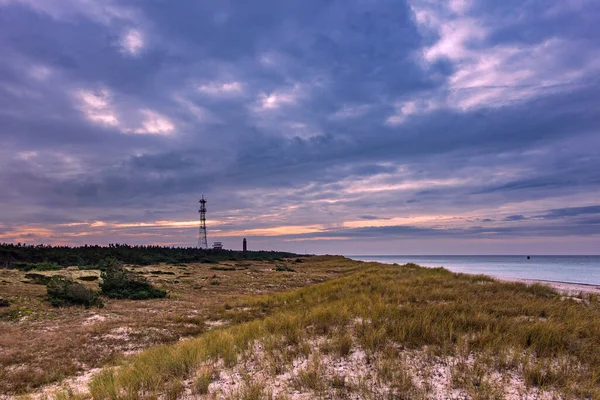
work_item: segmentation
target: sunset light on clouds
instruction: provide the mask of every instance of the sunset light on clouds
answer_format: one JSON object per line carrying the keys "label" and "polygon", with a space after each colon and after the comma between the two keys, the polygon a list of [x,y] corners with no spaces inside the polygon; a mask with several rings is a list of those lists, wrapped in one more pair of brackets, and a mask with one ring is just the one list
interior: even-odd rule
{"label": "sunset light on clouds", "polygon": [[0,0],[0,180],[3,189],[0,201],[0,242],[15,242],[80,245],[117,243],[195,246],[199,196],[208,198],[208,239],[222,241],[226,248],[240,248],[244,236],[254,248],[352,254],[458,254],[536,253],[597,254],[600,248],[600,86],[600,1],[560,0],[545,2],[453,0],[295,1],[172,2]]}

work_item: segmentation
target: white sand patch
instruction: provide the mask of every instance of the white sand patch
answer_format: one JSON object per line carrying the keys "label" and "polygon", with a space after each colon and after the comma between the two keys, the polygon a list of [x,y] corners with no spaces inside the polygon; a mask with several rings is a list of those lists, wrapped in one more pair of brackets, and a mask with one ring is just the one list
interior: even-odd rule
{"label": "white sand patch", "polygon": [[[242,355],[238,357],[238,363],[233,367],[226,367],[222,360],[208,362],[204,367],[217,370],[217,376],[209,386],[209,395],[196,395],[191,392],[195,375],[184,381],[185,389],[179,400],[187,400],[213,398],[220,399],[238,395],[248,383],[258,383],[264,386],[264,391],[275,397],[282,396],[291,400],[307,400],[316,398],[333,399],[342,398],[351,400],[389,398],[395,398],[398,394],[391,383],[381,377],[383,358],[366,352],[359,347],[353,346],[349,354],[343,358],[331,352],[323,355],[323,348],[328,345],[328,339],[320,337],[298,347],[297,356],[290,360],[279,349],[267,351],[261,342],[257,341]],[[409,350],[399,347],[396,368],[407,373],[414,385],[426,393],[426,398],[434,400],[466,400],[474,398],[474,394],[467,389],[454,385],[452,374],[459,370],[476,368],[476,355],[441,357],[430,354],[427,349]],[[507,400],[561,400],[561,396],[554,392],[527,387],[520,371],[516,369],[497,371],[484,367],[484,381],[491,386]],[[101,369],[92,369],[80,375],[65,380],[59,384],[48,386],[31,396],[39,400],[60,391],[78,394],[87,394],[89,381]],[[307,387],[301,376],[308,371],[315,371],[322,389],[315,389]],[[125,337],[132,332],[127,326],[111,330],[116,337]],[[298,349],[309,348],[310,353],[307,357]],[[273,361],[278,368],[273,369]]]}
{"label": "white sand patch", "polygon": [[[414,351],[405,351],[401,354],[405,358],[405,363],[418,386],[426,391],[428,399],[443,400],[451,399],[456,400],[470,399],[474,396],[465,389],[455,387],[452,382],[453,374],[459,364],[463,363],[467,368],[475,368],[475,354],[470,354],[466,357],[430,357],[426,354],[426,350],[416,350]],[[534,387],[528,389],[521,374],[515,370],[509,370],[500,372],[486,369],[483,380],[488,385],[495,388],[495,392],[502,393],[504,400],[559,400],[563,397],[552,391],[544,391]]]}
{"label": "white sand patch", "polygon": [[[292,360],[285,361],[281,351],[277,350],[269,354],[260,342],[256,342],[244,355],[239,357],[238,364],[230,368],[225,367],[221,359],[210,365],[218,371],[218,377],[210,384],[208,398],[228,398],[240,393],[246,384],[257,383],[264,386],[264,391],[269,393],[274,397],[283,396],[292,400],[301,400],[319,398],[331,399],[340,398],[348,399],[393,398],[399,394],[390,382],[386,382],[380,374],[383,359],[366,353],[363,349],[355,346],[345,358],[331,353],[325,355],[319,348],[327,342],[325,338],[309,341],[308,347],[313,351],[307,356],[300,354]],[[463,368],[473,368],[476,361],[473,354],[463,357],[433,357],[425,350],[400,350],[397,366],[408,374],[414,386],[425,392],[427,399],[444,400],[465,400],[474,398],[474,393],[453,383],[452,374],[456,372],[458,364],[462,362]],[[506,400],[549,400],[562,399],[557,393],[531,388],[527,388],[520,372],[516,370],[497,372],[486,367],[483,380],[497,393],[501,393]],[[318,377],[317,384],[322,385],[322,389],[314,390],[303,383],[302,375],[312,370]],[[182,398],[187,400],[205,398],[193,395],[191,391],[192,378],[186,381],[186,391]],[[273,362],[277,363],[277,368],[273,369]]]}
{"label": "white sand patch", "polygon": [[[312,354],[307,357],[301,355],[286,365],[280,364],[281,370],[277,375],[268,370],[269,356],[264,350],[262,344],[256,342],[244,356],[240,357],[237,365],[232,368],[225,368],[221,360],[213,366],[220,372],[218,378],[209,385],[209,395],[218,398],[226,398],[233,395],[243,389],[245,382],[263,382],[266,391],[270,392],[274,397],[283,395],[292,400],[303,400],[314,399],[317,393],[299,383],[301,374],[318,364],[319,378],[324,384],[336,379],[342,378],[346,387],[357,387],[367,382],[375,389],[370,393],[377,393],[376,398],[384,398],[389,390],[386,386],[376,389],[376,372],[374,367],[369,361],[365,352],[357,348],[352,351],[348,356],[343,358],[330,355]],[[356,391],[344,392],[344,399],[358,399],[366,398]],[[309,343],[311,348],[317,349],[325,340],[321,339]],[[184,399],[191,399],[202,398],[191,395],[191,390],[187,390]],[[325,398],[340,398],[333,396],[325,392]]]}
{"label": "white sand patch", "polygon": [[205,324],[208,328],[209,329],[218,327],[229,324],[229,321],[221,320],[211,320],[209,321],[205,321]]}
{"label": "white sand patch", "polygon": [[120,327],[113,329],[103,336],[104,339],[109,339],[123,341],[127,341],[130,339],[130,335],[133,333],[133,329],[129,327],[123,326],[124,327]]}
{"label": "white sand patch", "polygon": [[107,317],[103,315],[98,314],[94,314],[88,317],[83,321],[83,325],[92,325],[99,322],[103,322],[107,320]]}

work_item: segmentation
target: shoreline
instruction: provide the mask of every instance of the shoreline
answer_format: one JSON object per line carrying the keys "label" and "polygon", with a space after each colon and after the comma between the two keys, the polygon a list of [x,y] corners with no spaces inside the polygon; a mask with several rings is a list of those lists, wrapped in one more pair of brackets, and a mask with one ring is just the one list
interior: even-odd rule
{"label": "shoreline", "polygon": [[512,278],[490,275],[489,276],[499,281],[506,282],[524,283],[529,285],[538,283],[551,287],[561,293],[571,295],[575,295],[581,293],[596,293],[600,294],[600,285],[594,284],[574,283],[570,282],[558,281],[542,280],[534,279]]}
{"label": "shoreline", "polygon": [[[600,294],[600,284],[588,283],[581,283],[564,281],[546,280],[542,279],[507,277],[485,273],[465,272],[455,271],[443,265],[440,266],[454,273],[459,273],[471,275],[484,275],[492,278],[498,281],[504,282],[521,283],[531,285],[536,283],[548,286],[563,294],[566,294],[570,296],[577,295],[580,293],[591,294]],[[351,258],[351,256],[343,256],[356,261],[373,262],[389,265],[394,265],[394,263],[384,262],[382,260],[372,261],[368,261],[356,258]],[[434,268],[436,267],[417,264],[420,266],[427,268]]]}

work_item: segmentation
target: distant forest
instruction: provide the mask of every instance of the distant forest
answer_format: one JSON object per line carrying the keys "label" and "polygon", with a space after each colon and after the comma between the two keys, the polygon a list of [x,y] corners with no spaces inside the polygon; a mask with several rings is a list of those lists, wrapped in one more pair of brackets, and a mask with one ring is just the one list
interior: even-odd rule
{"label": "distant forest", "polygon": [[26,269],[35,269],[36,264],[50,264],[63,267],[70,266],[95,266],[105,259],[114,258],[125,264],[147,265],[159,263],[216,263],[220,261],[234,260],[277,260],[290,257],[297,257],[294,253],[271,251],[247,251],[247,252],[227,250],[200,249],[191,247],[135,246],[124,244],[111,244],[107,246],[89,245],[78,247],[38,245],[8,244],[4,243],[0,245],[0,267]]}

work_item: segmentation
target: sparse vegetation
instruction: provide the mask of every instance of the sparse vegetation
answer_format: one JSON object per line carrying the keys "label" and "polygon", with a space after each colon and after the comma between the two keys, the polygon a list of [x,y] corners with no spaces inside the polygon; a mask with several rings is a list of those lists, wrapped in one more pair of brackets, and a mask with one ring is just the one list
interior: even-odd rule
{"label": "sparse vegetation", "polygon": [[317,353],[315,353],[310,360],[308,360],[306,367],[299,369],[299,370],[293,383],[296,388],[301,389],[308,389],[312,391],[317,395],[322,393],[326,387],[324,367],[321,362],[321,356]]}
{"label": "sparse vegetation", "polygon": [[228,400],[261,400],[270,398],[269,393],[265,386],[264,382],[256,381],[250,381],[248,380],[242,384],[240,388],[236,390],[228,396]]}
{"label": "sparse vegetation", "polygon": [[335,336],[334,342],[334,346],[335,354],[340,357],[346,357],[350,354],[353,343],[353,338],[349,333],[345,332]]}
{"label": "sparse vegetation", "polygon": [[[273,271],[273,265],[267,261],[244,261],[252,268],[220,273],[218,285],[209,285],[210,277],[216,274],[207,264],[159,264],[147,266],[125,266],[128,270],[144,276],[153,286],[168,290],[170,296],[161,301],[147,300],[107,299],[103,308],[66,307],[56,308],[49,304],[45,285],[30,284],[25,271],[0,268],[0,296],[10,301],[12,306],[0,309],[0,394],[16,395],[40,391],[40,387],[104,365],[114,365],[125,354],[162,344],[175,342],[221,326],[225,326],[263,316],[262,311],[254,309],[243,310],[236,308],[239,299],[252,294],[280,292],[339,276],[340,272],[348,272],[358,267],[355,262],[338,257],[335,268],[323,260],[299,265],[296,274],[283,274]],[[94,291],[99,292],[99,281],[81,281],[78,277],[94,275],[99,277],[101,272],[96,268],[68,268],[57,271],[44,271],[34,272],[46,276],[63,276],[79,282]],[[175,274],[151,274],[150,271],[171,272]],[[229,312],[222,307],[226,303],[232,304]]]}
{"label": "sparse vegetation", "polygon": [[196,377],[193,382],[192,389],[192,393],[198,395],[203,395],[208,394],[210,383],[217,377],[214,375],[218,375],[214,369],[208,367],[204,367],[199,370]]}

